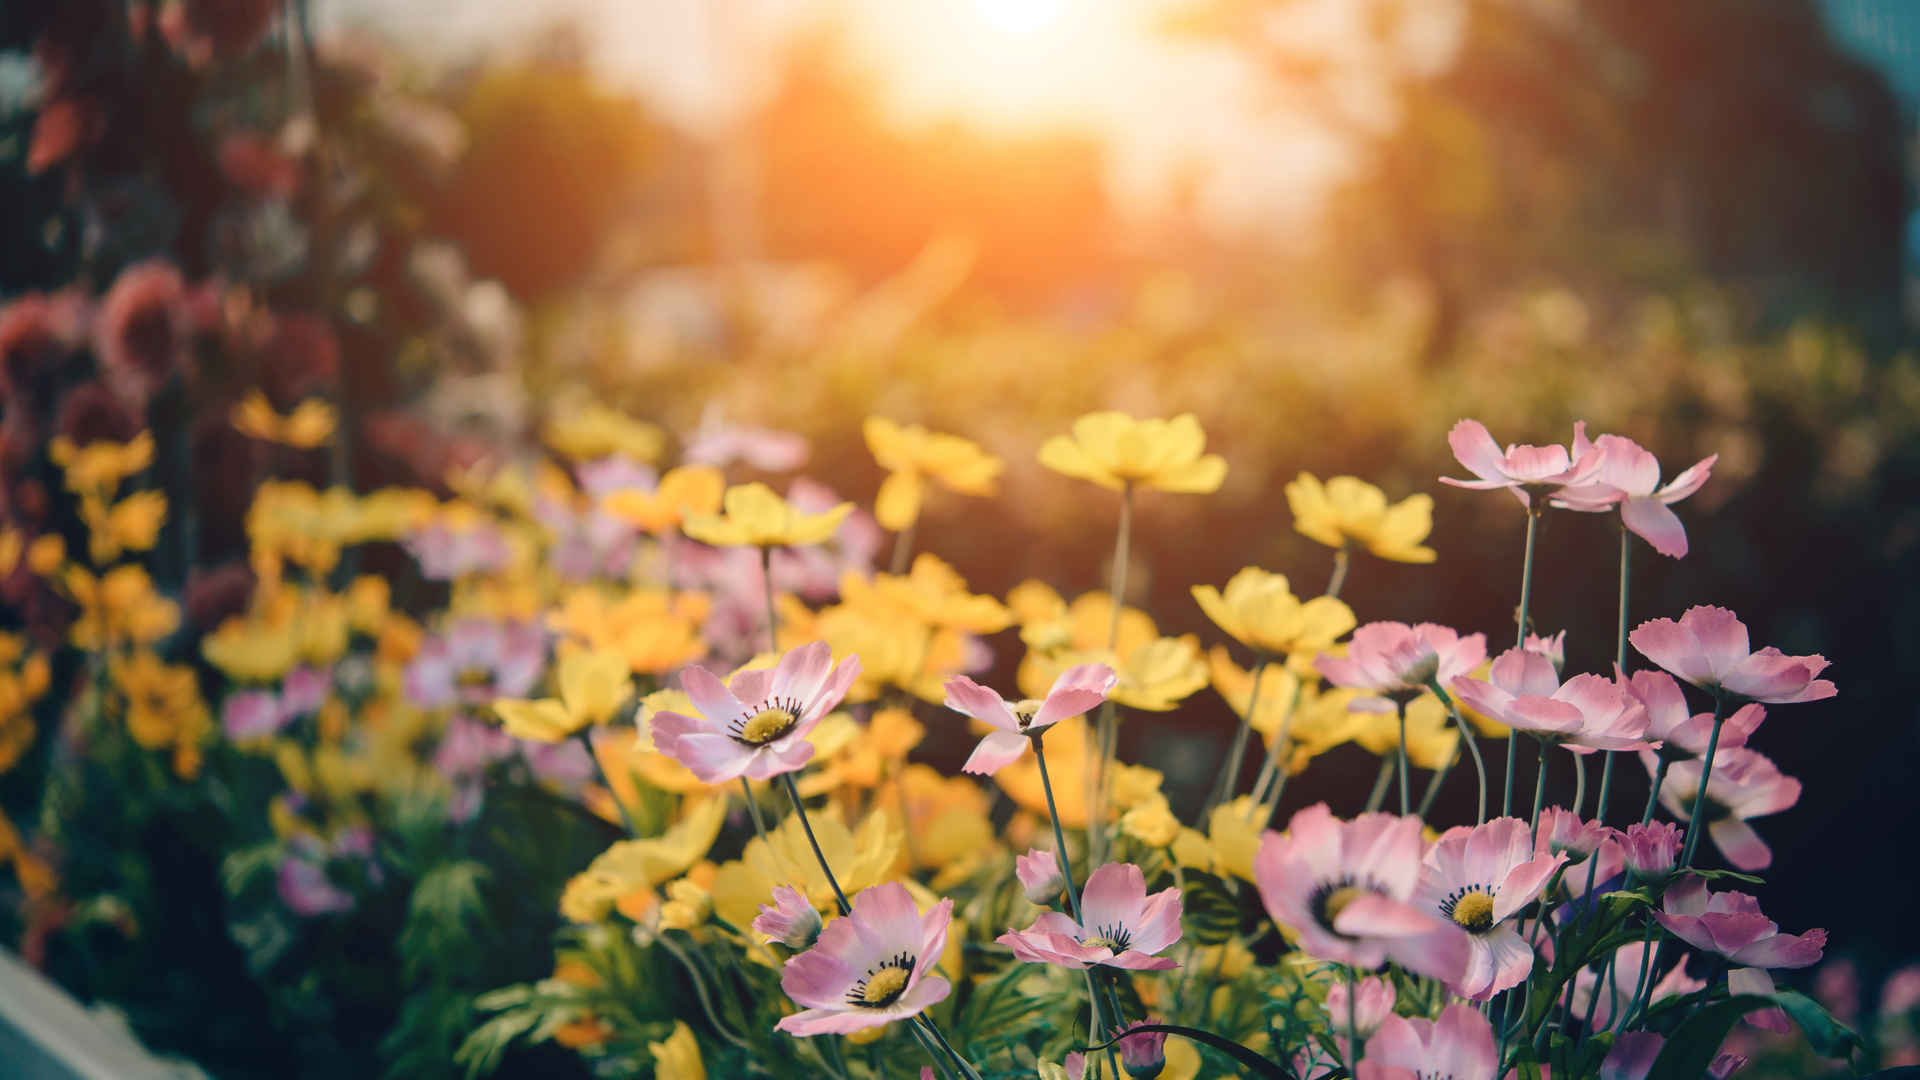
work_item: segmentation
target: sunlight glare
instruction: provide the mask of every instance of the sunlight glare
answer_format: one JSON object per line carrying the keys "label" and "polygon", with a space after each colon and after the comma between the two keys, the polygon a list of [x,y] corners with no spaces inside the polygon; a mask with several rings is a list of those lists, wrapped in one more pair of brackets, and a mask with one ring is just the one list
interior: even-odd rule
{"label": "sunlight glare", "polygon": [[973,0],[981,16],[996,29],[1008,34],[1028,34],[1046,27],[1057,19],[1064,5],[1064,0]]}

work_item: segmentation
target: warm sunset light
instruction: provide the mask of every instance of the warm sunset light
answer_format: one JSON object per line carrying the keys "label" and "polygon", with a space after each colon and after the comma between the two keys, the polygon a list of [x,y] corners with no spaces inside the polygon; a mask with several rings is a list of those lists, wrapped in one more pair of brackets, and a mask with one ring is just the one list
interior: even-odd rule
{"label": "warm sunset light", "polygon": [[1043,28],[1058,19],[1066,0],[974,0],[975,6],[983,18],[995,28],[1008,34],[1026,34]]}

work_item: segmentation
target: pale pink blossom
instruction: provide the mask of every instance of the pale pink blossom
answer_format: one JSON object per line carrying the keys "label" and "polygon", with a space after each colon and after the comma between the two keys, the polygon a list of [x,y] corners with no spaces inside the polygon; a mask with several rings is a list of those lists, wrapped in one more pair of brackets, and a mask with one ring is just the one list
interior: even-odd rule
{"label": "pale pink blossom", "polygon": [[[1776,988],[1773,979],[1765,969],[1753,967],[1742,967],[1730,970],[1727,975],[1727,988],[1730,996],[1750,995],[1761,996],[1771,996]],[[1793,1025],[1784,1010],[1776,1007],[1758,1009],[1745,1015],[1744,1020],[1751,1025],[1779,1034],[1786,1034],[1792,1031]]]}
{"label": "pale pink blossom", "polygon": [[1814,929],[1800,935],[1781,934],[1777,925],[1763,915],[1754,896],[1736,891],[1712,893],[1703,878],[1689,877],[1665,890],[1662,910],[1652,915],[1663,927],[1694,948],[1729,959],[1734,964],[1764,969],[1803,968],[1819,962],[1827,937],[1825,929]]}
{"label": "pale pink blossom", "polygon": [[1470,481],[1441,476],[1441,483],[1476,490],[1509,489],[1524,506],[1531,506],[1531,494],[1587,484],[1600,469],[1600,454],[1591,448],[1576,460],[1565,446],[1554,444],[1546,446],[1510,445],[1503,451],[1482,423],[1470,419],[1459,421],[1448,434],[1448,442],[1456,457],[1476,478]]}
{"label": "pale pink blossom", "polygon": [[540,676],[545,656],[544,634],[536,623],[503,621],[471,616],[456,621],[442,633],[430,635],[404,670],[403,681],[408,697],[421,708],[484,707],[499,698],[526,697]]}
{"label": "pale pink blossom", "polygon": [[[1636,941],[1617,947],[1604,982],[1594,968],[1583,968],[1575,975],[1572,996],[1572,1015],[1586,1017],[1589,1004],[1593,1004],[1593,1025],[1596,1030],[1609,1027],[1614,1019],[1616,1005],[1623,1010],[1640,986],[1645,963],[1657,958],[1658,949],[1647,949],[1644,942]],[[1649,994],[1649,1005],[1704,989],[1707,983],[1687,975],[1684,963],[1679,963],[1655,980]],[[1597,986],[1599,994],[1598,1002],[1592,1000]]]}
{"label": "pale pink blossom", "polygon": [[1390,1016],[1366,1045],[1365,1057],[1356,1065],[1355,1080],[1489,1080],[1498,1074],[1499,1056],[1490,1022],[1474,1007],[1459,1002],[1443,1008],[1437,1021]]}
{"label": "pale pink blossom", "polygon": [[1653,822],[1646,824],[1631,824],[1625,832],[1623,841],[1626,864],[1636,876],[1646,881],[1662,881],[1675,870],[1683,841],[1683,832],[1673,824],[1665,822]]}
{"label": "pale pink blossom", "polygon": [[718,406],[710,403],[703,411],[698,428],[687,438],[683,458],[688,464],[703,464],[724,468],[737,460],[763,472],[781,472],[797,468],[806,461],[809,452],[808,441],[801,435],[773,429],[732,424],[726,421]]}
{"label": "pale pink blossom", "polygon": [[1597,453],[1598,469],[1586,483],[1564,488],[1552,498],[1552,506],[1584,512],[1603,512],[1618,505],[1624,526],[1663,554],[1677,559],[1687,554],[1688,543],[1683,524],[1669,506],[1695,493],[1707,480],[1718,455],[1712,455],[1694,464],[1664,486],[1659,485],[1660,467],[1656,457],[1629,438],[1608,434],[1588,443],[1584,422],[1578,423],[1572,452],[1575,458]]}
{"label": "pale pink blossom", "polygon": [[794,950],[805,950],[813,945],[823,926],[820,915],[803,893],[793,887],[782,885],[773,888],[773,905],[759,905],[758,914],[751,923],[751,929]]}
{"label": "pale pink blossom", "polygon": [[1081,921],[1056,911],[1043,912],[1027,930],[1006,932],[996,939],[1022,961],[1053,964],[1074,969],[1105,966],[1136,970],[1163,970],[1181,966],[1171,958],[1156,955],[1180,940],[1182,904],[1180,889],[1174,886],[1148,896],[1141,868],[1130,863],[1108,863],[1091,872],[1080,900]]}
{"label": "pale pink blossom", "polygon": [[1419,817],[1367,812],[1350,822],[1338,821],[1323,802],[1294,813],[1286,834],[1267,832],[1255,857],[1254,878],[1268,915],[1298,933],[1300,948],[1321,959],[1371,970],[1390,960],[1413,972],[1448,981],[1459,979],[1469,966],[1471,950],[1467,931],[1451,920],[1414,902],[1424,848]]}
{"label": "pale pink blossom", "polygon": [[1037,906],[1049,906],[1057,901],[1066,884],[1060,860],[1054,852],[1032,849],[1027,854],[1016,857],[1016,875],[1028,900]]}
{"label": "pale pink blossom", "polygon": [[1523,981],[1533,966],[1533,950],[1514,928],[1514,915],[1540,896],[1553,872],[1568,861],[1565,854],[1537,854],[1528,822],[1504,816],[1475,827],[1460,826],[1447,830],[1426,853],[1415,895],[1416,903],[1460,925],[1469,934],[1469,964],[1462,975],[1448,984],[1455,993],[1472,1000],[1484,1000]]}
{"label": "pale pink blossom", "polygon": [[824,927],[813,947],[789,959],[782,974],[782,988],[805,1010],[777,1021],[776,1029],[799,1037],[849,1033],[912,1017],[946,998],[951,990],[948,980],[932,973],[944,950],[953,908],[952,899],[941,900],[922,917],[905,887],[896,881],[867,888],[854,898],[850,914]]}
{"label": "pale pink blossom", "polygon": [[222,728],[228,738],[237,741],[263,738],[278,732],[287,720],[277,696],[271,690],[253,689],[230,693],[223,703],[221,711]]}
{"label": "pale pink blossom", "polygon": [[1026,699],[1011,704],[998,693],[963,675],[946,681],[946,706],[995,728],[981,740],[962,767],[964,773],[991,774],[1021,758],[1031,740],[1056,722],[1091,711],[1103,702],[1117,680],[1113,669],[1103,664],[1083,664],[1065,670],[1056,679],[1043,700]]}
{"label": "pale pink blossom", "polygon": [[[1679,683],[1664,671],[1642,670],[1626,680],[1616,667],[1616,679],[1646,708],[1648,719],[1647,740],[1662,744],[1659,748],[1662,755],[1674,760],[1689,755],[1705,755],[1712,734],[1713,716],[1711,712],[1691,713]],[[1718,746],[1722,750],[1743,746],[1765,718],[1764,707],[1756,703],[1748,703],[1723,720]]]}
{"label": "pale pink blossom", "polygon": [[1395,708],[1386,695],[1421,691],[1431,679],[1444,686],[1478,666],[1486,658],[1485,635],[1478,633],[1462,636],[1449,627],[1428,623],[1414,625],[1382,620],[1356,628],[1343,656],[1322,652],[1313,663],[1320,674],[1337,686],[1370,691],[1379,696],[1356,699],[1349,707],[1356,711],[1387,712]]}
{"label": "pale pink blossom", "polygon": [[433,580],[452,580],[503,569],[511,559],[511,551],[501,530],[493,524],[482,522],[458,529],[439,523],[416,529],[401,539],[401,544],[418,562],[423,577]]}
{"label": "pale pink blossom", "polygon": [[1463,675],[1449,684],[1461,701],[1489,718],[1581,754],[1602,750],[1632,750],[1645,748],[1646,711],[1639,701],[1612,680],[1593,674],[1578,675],[1562,683],[1548,655],[1524,649],[1509,649],[1493,661],[1487,681]]}
{"label": "pale pink blossom", "polygon": [[[1771,849],[1747,822],[1751,819],[1784,811],[1797,803],[1803,786],[1798,779],[1784,775],[1770,759],[1749,748],[1742,747],[1717,751],[1707,789],[1707,835],[1732,865],[1744,871],[1765,870],[1772,862]],[[1681,820],[1691,819],[1691,808],[1699,790],[1703,759],[1691,758],[1671,763],[1659,794],[1661,804]],[[1650,752],[1640,755],[1652,775],[1657,772],[1657,763]]]}
{"label": "pale pink blossom", "polygon": [[1833,697],[1837,691],[1832,681],[1816,678],[1829,664],[1819,655],[1790,656],[1773,647],[1751,651],[1746,627],[1733,612],[1720,607],[1694,606],[1678,620],[1656,619],[1642,624],[1629,635],[1633,646],[1651,661],[1685,681],[1703,689],[1722,691],[1739,699],[1771,703],[1799,703]]}
{"label": "pale pink blossom", "polygon": [[1616,836],[1616,831],[1597,820],[1587,820],[1570,810],[1555,805],[1544,808],[1539,824],[1539,837],[1541,845],[1549,851],[1569,853],[1572,862],[1578,862],[1594,853],[1606,841]]}
{"label": "pale pink blossom", "polygon": [[816,642],[787,651],[772,670],[740,671],[727,684],[702,667],[690,666],[681,673],[682,685],[697,711],[696,717],[663,711],[653,715],[652,724],[656,747],[684,765],[706,784],[719,784],[744,776],[761,781],[803,768],[815,751],[807,735],[845,696],[861,668],[857,657],[851,655],[835,666],[829,645]]}
{"label": "pale pink blossom", "polygon": [[1562,630],[1553,635],[1547,636],[1531,634],[1525,635],[1522,647],[1526,651],[1544,655],[1550,660],[1556,672],[1564,669],[1565,659],[1565,645],[1566,631]]}
{"label": "pale pink blossom", "polygon": [[1323,1008],[1343,1058],[1353,1058],[1350,1035],[1364,1042],[1371,1037],[1394,1011],[1397,996],[1392,982],[1386,978],[1371,976],[1358,980],[1350,987],[1347,980],[1337,978],[1328,989]]}

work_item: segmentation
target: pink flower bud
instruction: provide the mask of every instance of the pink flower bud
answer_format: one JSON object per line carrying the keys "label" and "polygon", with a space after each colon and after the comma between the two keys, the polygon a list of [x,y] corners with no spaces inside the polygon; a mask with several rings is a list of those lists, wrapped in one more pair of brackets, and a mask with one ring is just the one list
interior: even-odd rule
{"label": "pink flower bud", "polygon": [[776,886],[773,892],[775,905],[760,905],[759,913],[751,923],[751,929],[796,950],[809,949],[822,928],[822,921],[818,913],[802,893],[788,886]]}
{"label": "pink flower bud", "polygon": [[1630,825],[1625,834],[1625,856],[1628,867],[1641,878],[1652,881],[1663,880],[1673,872],[1683,838],[1681,830],[1672,823],[1658,822],[1650,824]]}
{"label": "pink flower bud", "polygon": [[[1165,1032],[1155,1031],[1124,1035],[1119,1040],[1121,1063],[1129,1075],[1137,1080],[1153,1080],[1160,1075],[1165,1066],[1164,1046],[1167,1036]],[[1129,1030],[1142,1025],[1129,1025]]]}
{"label": "pink flower bud", "polygon": [[1049,906],[1056,902],[1065,886],[1065,880],[1059,860],[1053,852],[1033,848],[1025,855],[1016,857],[1016,874],[1029,901],[1040,906]]}

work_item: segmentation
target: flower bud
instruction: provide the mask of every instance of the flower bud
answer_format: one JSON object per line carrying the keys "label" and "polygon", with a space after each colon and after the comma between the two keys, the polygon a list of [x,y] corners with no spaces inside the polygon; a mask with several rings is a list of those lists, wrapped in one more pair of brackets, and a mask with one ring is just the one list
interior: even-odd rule
{"label": "flower bud", "polygon": [[[1154,1031],[1122,1035],[1118,1043],[1122,1065],[1128,1074],[1136,1080],[1153,1080],[1162,1074],[1166,1063],[1164,1048],[1167,1036],[1165,1032]],[[1141,1024],[1129,1025],[1129,1031]]]}
{"label": "flower bud", "polygon": [[1016,874],[1028,901],[1040,906],[1050,906],[1057,900],[1065,885],[1065,878],[1059,859],[1053,852],[1033,848],[1027,854],[1016,858]]}
{"label": "flower bud", "polygon": [[1624,837],[1625,857],[1628,867],[1640,878],[1651,881],[1665,880],[1675,868],[1683,837],[1680,829],[1672,823],[1658,822],[1650,824],[1637,824],[1629,826]]}
{"label": "flower bud", "polygon": [[1614,830],[1597,821],[1584,821],[1574,812],[1558,807],[1550,807],[1545,810],[1540,820],[1539,838],[1553,854],[1568,853],[1571,862],[1577,862],[1594,853],[1602,842],[1614,836]]}
{"label": "flower bud", "polygon": [[1329,987],[1325,1001],[1325,1009],[1332,1031],[1343,1037],[1349,1034],[1349,1010],[1351,1006],[1351,1029],[1362,1040],[1370,1038],[1393,1012],[1396,1001],[1396,992],[1391,982],[1378,976],[1358,980],[1349,1006],[1349,986],[1344,980],[1335,982]]}
{"label": "flower bud", "polygon": [[820,916],[804,895],[793,887],[777,886],[773,891],[774,905],[760,905],[758,914],[750,925],[753,930],[798,951],[810,948],[823,926]]}

